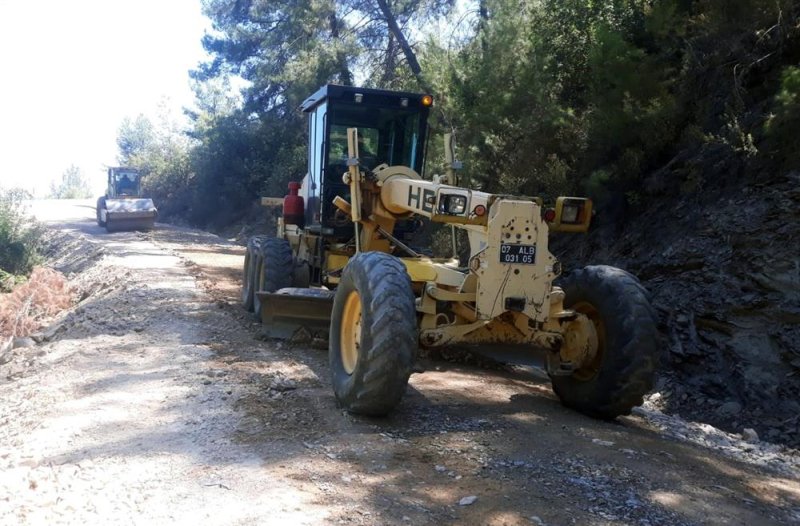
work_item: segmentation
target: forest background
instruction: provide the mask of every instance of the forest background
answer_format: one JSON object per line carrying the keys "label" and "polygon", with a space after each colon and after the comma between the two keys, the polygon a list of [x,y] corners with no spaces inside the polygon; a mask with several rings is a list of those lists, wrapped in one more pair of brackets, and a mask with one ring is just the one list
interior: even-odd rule
{"label": "forest background", "polygon": [[[192,125],[188,131],[166,118],[156,123],[143,116],[124,120],[119,132],[120,162],[145,169],[148,189],[166,217],[179,216],[199,227],[221,228],[244,218],[259,195],[283,196],[287,181],[300,180],[305,172],[305,121],[298,108],[303,99],[327,82],[433,93],[436,102],[432,137],[455,131],[467,178],[485,191],[513,188],[516,194],[539,195],[587,194],[622,221],[646,205],[654,193],[698,191],[713,184],[734,184],[740,177],[759,178],[799,165],[797,132],[800,121],[800,3],[788,0],[481,0],[472,3],[449,0],[206,0],[203,7],[215,30],[203,42],[213,59],[192,71],[198,110],[189,112]],[[441,168],[441,147],[435,139],[430,143],[427,173]],[[244,86],[239,97],[230,83]]]}

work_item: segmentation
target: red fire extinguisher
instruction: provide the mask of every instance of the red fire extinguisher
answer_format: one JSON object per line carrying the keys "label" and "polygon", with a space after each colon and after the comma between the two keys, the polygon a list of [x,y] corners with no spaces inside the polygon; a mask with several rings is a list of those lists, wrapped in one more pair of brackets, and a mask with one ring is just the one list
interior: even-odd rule
{"label": "red fire extinguisher", "polygon": [[293,225],[304,226],[304,201],[303,197],[297,194],[302,184],[295,182],[289,182],[288,185],[289,194],[285,196],[283,206],[283,220],[285,225]]}

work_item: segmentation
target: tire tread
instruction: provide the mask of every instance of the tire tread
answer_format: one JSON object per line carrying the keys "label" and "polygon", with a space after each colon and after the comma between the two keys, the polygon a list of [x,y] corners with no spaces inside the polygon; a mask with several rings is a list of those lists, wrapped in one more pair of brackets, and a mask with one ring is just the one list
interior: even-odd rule
{"label": "tire tread", "polygon": [[362,352],[359,356],[359,362],[351,378],[342,375],[340,350],[336,348],[341,328],[337,325],[337,306],[341,309],[351,288],[340,285],[334,305],[334,314],[331,325],[330,356],[335,392],[339,401],[348,411],[359,414],[377,416],[387,414],[399,403],[405,391],[416,354],[418,339],[416,321],[416,311],[410,279],[402,262],[393,256],[377,252],[368,252],[357,255],[349,262],[342,276],[342,283],[353,283],[362,300]]}
{"label": "tire tread", "polygon": [[587,295],[597,299],[594,303],[603,316],[607,334],[606,355],[595,378],[582,382],[570,377],[553,376],[553,387],[563,404],[593,417],[608,419],[629,414],[633,408],[643,403],[643,398],[653,387],[657,363],[659,338],[657,328],[657,316],[649,301],[647,291],[631,273],[609,266],[598,265],[583,268],[574,272],[564,280],[562,286],[566,294],[565,308],[580,300],[585,300]]}

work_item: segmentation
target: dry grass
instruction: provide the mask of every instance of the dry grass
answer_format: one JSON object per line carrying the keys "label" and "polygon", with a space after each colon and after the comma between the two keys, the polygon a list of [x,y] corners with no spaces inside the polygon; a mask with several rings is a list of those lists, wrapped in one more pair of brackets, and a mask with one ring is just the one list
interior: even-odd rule
{"label": "dry grass", "polygon": [[44,321],[52,317],[72,305],[72,291],[64,276],[59,272],[43,267],[37,267],[33,271],[28,281],[16,287],[11,293],[0,295],[0,340],[13,337],[27,336],[39,329]]}

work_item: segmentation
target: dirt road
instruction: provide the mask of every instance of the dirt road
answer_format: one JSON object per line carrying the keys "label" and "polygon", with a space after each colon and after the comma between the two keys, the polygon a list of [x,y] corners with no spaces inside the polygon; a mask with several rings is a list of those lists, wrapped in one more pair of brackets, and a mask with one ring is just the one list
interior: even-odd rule
{"label": "dirt road", "polygon": [[387,419],[358,418],[341,412],[333,399],[325,350],[260,339],[261,327],[236,304],[243,248],[211,234],[161,225],[151,233],[106,233],[93,223],[91,203],[36,204],[34,212],[56,229],[60,256],[52,264],[68,274],[84,299],[39,336],[39,344],[0,357],[0,522],[7,524],[157,524],[593,524],[788,524],[800,522],[800,457],[797,452],[663,415],[657,411],[657,393],[647,408],[612,423],[595,421],[560,406],[545,378],[526,369],[487,369],[441,361],[424,361],[425,373],[413,375],[401,408]]}

